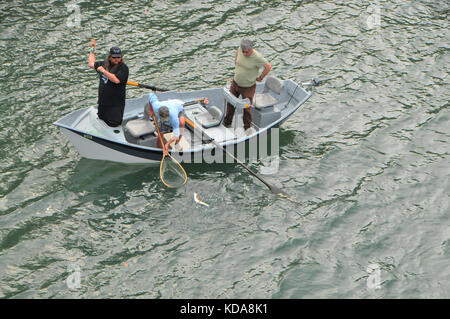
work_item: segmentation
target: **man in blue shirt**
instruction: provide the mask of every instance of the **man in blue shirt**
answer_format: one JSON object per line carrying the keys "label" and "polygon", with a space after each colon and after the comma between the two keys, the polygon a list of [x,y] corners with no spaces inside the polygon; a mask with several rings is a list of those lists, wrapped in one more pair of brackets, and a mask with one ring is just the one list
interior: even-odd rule
{"label": "man in blue shirt", "polygon": [[[175,99],[164,101],[159,101],[158,97],[152,92],[149,96],[149,114],[152,118],[155,114],[161,134],[168,133],[171,129],[173,132],[173,137],[163,146],[161,143],[162,135],[158,140],[158,147],[163,148],[165,153],[167,153],[170,144],[174,142],[178,144],[181,140],[185,124],[185,119],[183,111],[183,102],[179,100]],[[208,104],[208,100],[206,98],[202,99],[203,103]]]}

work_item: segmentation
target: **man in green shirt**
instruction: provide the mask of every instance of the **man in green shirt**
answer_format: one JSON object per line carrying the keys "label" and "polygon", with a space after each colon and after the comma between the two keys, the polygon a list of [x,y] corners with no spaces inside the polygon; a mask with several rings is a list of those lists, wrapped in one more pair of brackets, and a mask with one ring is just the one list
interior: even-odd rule
{"label": "man in green shirt", "polygon": [[[243,99],[248,98],[252,104],[256,88],[256,81],[261,82],[271,69],[272,65],[265,59],[263,55],[253,48],[253,42],[248,39],[243,39],[236,53],[235,60],[235,68],[234,77],[229,91],[238,98],[241,94]],[[228,102],[227,107],[226,115],[224,119],[224,125],[228,127],[231,126],[235,110],[233,106]],[[249,107],[244,109],[243,117],[244,129],[247,130],[251,125],[252,119],[251,108]],[[259,75],[259,71],[263,66],[264,68],[263,72]]]}

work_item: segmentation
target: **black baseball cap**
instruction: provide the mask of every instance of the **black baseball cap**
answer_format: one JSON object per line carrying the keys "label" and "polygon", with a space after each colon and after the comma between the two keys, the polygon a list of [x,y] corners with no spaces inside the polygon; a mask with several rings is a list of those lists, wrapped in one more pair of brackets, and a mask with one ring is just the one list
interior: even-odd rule
{"label": "black baseball cap", "polygon": [[110,53],[111,57],[122,57],[122,54],[120,48],[116,47],[111,47],[110,49]]}

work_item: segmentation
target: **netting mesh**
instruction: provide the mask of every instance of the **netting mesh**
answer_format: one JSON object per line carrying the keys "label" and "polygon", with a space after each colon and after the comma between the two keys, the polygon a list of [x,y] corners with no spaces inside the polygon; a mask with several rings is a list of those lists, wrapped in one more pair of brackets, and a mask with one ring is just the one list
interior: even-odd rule
{"label": "netting mesh", "polygon": [[185,171],[179,162],[170,155],[164,157],[161,163],[160,168],[160,177],[163,182],[167,187],[176,188],[183,186],[187,181],[187,175]]}

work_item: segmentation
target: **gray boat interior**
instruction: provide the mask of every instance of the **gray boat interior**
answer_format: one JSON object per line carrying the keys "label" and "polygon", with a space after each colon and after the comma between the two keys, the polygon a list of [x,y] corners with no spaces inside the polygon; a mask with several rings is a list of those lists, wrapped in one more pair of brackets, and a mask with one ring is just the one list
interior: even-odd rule
{"label": "gray boat interior", "polygon": [[[184,106],[184,111],[186,118],[193,122],[198,129],[194,130],[187,125],[182,134],[193,150],[208,142],[201,138],[195,138],[198,133],[199,129],[219,143],[238,142],[278,124],[286,118],[310,97],[310,93],[291,80],[281,80],[272,76],[266,79],[265,83],[257,83],[253,106],[248,99],[238,98],[232,95],[227,88],[217,88],[186,92],[177,92],[173,91],[156,93],[160,101],[178,99],[184,102],[189,102],[199,98],[205,97],[210,101],[207,105],[196,103]],[[153,121],[148,114],[148,93],[139,98],[127,100],[122,125],[125,139],[129,143],[149,147],[156,147],[157,137]],[[243,131],[242,114],[245,107],[252,107],[252,125],[254,129],[250,135]],[[232,104],[236,109],[232,125],[229,129],[222,124],[226,109],[227,103]]]}

